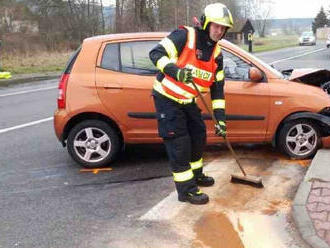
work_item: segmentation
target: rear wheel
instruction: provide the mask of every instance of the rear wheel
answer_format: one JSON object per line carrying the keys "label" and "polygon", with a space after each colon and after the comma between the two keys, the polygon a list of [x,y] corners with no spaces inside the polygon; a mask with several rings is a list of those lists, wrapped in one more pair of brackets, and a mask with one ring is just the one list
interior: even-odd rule
{"label": "rear wheel", "polygon": [[303,159],[308,158],[315,155],[319,147],[321,142],[320,132],[318,126],[312,122],[304,119],[300,119],[286,123],[281,129],[279,133],[278,140],[278,146],[280,150],[288,155],[293,158],[299,159]]}
{"label": "rear wheel", "polygon": [[118,154],[121,148],[120,143],[121,145],[120,139],[116,131],[106,123],[102,121],[96,120],[87,120],[78,124],[73,128],[71,130],[68,137],[67,148],[69,153],[73,159],[81,165],[87,168],[94,168],[101,167],[105,166],[114,160]]}

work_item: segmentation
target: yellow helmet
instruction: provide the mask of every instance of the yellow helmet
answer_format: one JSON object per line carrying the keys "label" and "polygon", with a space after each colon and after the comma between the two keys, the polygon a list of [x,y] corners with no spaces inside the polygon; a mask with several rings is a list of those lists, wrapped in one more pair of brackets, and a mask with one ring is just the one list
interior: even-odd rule
{"label": "yellow helmet", "polygon": [[213,22],[217,24],[225,26],[229,28],[233,28],[233,19],[230,10],[224,5],[220,3],[213,3],[215,4],[210,4],[205,7],[203,16],[201,18],[201,22],[202,28],[204,31],[207,27],[209,23]]}

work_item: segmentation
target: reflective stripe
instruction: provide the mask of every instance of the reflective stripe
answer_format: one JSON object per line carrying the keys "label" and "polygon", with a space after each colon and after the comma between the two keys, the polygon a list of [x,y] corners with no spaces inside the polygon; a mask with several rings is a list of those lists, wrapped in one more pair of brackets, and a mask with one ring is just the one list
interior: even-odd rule
{"label": "reflective stripe", "polygon": [[192,49],[194,48],[195,40],[195,30],[194,28],[185,26],[185,27],[188,31],[188,48]]}
{"label": "reflective stripe", "polygon": [[194,170],[199,169],[203,167],[203,158],[201,158],[201,159],[195,162],[190,162],[190,165],[193,171]]}
{"label": "reflective stripe", "polygon": [[167,64],[171,63],[170,59],[166,56],[164,56],[160,58],[157,62],[157,68],[161,70],[162,73],[163,71],[163,70]]}
{"label": "reflective stripe", "polygon": [[[195,194],[199,195],[204,193],[199,189]],[[188,193],[188,195],[193,196],[193,193]]]}
{"label": "reflective stripe", "polygon": [[214,58],[217,58],[221,53],[221,47],[219,43],[218,42],[215,48],[214,54]]}
{"label": "reflective stripe", "polygon": [[166,78],[165,77],[162,81],[162,84],[171,90],[178,94],[183,96],[187,98],[193,98],[196,96],[187,91],[181,88]]}
{"label": "reflective stripe", "polygon": [[[207,92],[209,88],[203,87],[195,83],[195,84],[199,90],[199,91],[205,93],[203,92]],[[194,85],[193,87],[192,83],[188,83],[190,84],[185,84],[195,90]]]}
{"label": "reflective stripe", "polygon": [[183,172],[177,173],[175,173],[173,172],[174,181],[177,182],[184,182],[192,179],[194,176],[192,169],[190,169],[188,170]]}
{"label": "reflective stripe", "polygon": [[219,71],[216,75],[216,81],[222,81],[224,78],[224,71],[223,70]]}
{"label": "reflective stripe", "polygon": [[217,100],[213,100],[212,103],[212,108],[215,109],[225,109],[225,100],[223,99],[219,99]]}
{"label": "reflective stripe", "polygon": [[226,126],[225,122],[223,121],[218,121],[219,124],[225,126]]}
{"label": "reflective stripe", "polygon": [[174,44],[170,39],[166,37],[166,38],[163,39],[159,44],[160,44],[164,47],[170,58],[177,58],[177,50]]}
{"label": "reflective stripe", "polygon": [[188,104],[193,102],[193,99],[178,99],[166,93],[163,88],[160,82],[156,80],[154,84],[153,89],[157,91],[159,93],[177,102],[181,104]]}

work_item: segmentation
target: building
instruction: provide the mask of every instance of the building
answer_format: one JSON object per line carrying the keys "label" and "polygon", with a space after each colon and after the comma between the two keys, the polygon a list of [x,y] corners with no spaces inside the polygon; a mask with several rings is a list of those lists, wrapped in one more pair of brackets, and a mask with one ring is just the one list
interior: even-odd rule
{"label": "building", "polygon": [[236,44],[248,44],[248,34],[250,33],[254,34],[255,32],[255,30],[250,20],[248,19],[242,19],[234,22],[234,25],[232,29],[229,29],[229,30],[226,35],[225,38],[232,42]]}
{"label": "building", "polygon": [[328,39],[327,38],[330,34],[330,27],[324,27],[322,28],[318,28],[316,32],[316,38],[322,40]]}

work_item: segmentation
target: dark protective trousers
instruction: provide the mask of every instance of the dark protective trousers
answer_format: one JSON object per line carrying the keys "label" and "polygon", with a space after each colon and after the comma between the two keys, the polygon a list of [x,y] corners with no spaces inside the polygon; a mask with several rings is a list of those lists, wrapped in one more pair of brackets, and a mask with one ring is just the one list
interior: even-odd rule
{"label": "dark protective trousers", "polygon": [[[180,104],[162,95],[157,92],[153,91],[154,104],[157,112],[158,128],[159,136],[163,138],[166,149],[169,159],[170,166],[173,173],[185,172],[191,169],[190,162],[195,162],[201,159],[206,141],[206,127],[201,115],[201,111],[195,102],[187,104]],[[193,171],[194,177],[189,180],[177,182],[174,177],[175,184],[178,194],[185,194],[191,192],[196,192],[198,189],[196,183],[195,178],[202,174],[202,168]]]}

